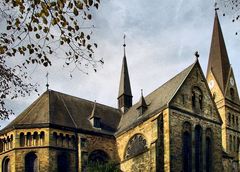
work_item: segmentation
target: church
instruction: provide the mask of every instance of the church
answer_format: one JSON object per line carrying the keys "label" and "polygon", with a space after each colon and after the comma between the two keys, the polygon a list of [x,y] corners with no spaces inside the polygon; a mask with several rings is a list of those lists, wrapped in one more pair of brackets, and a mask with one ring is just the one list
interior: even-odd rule
{"label": "church", "polygon": [[132,103],[132,94],[124,43],[124,50],[118,96],[118,108],[108,106],[52,90],[48,90],[44,93],[0,132],[0,168],[2,172],[86,172],[89,162],[107,163],[114,162],[122,172],[226,172],[239,171],[240,117],[240,102],[233,69],[230,64],[218,16],[216,11],[214,23],[207,72],[205,76],[197,59],[180,73],[146,96],[142,94],[140,99],[136,104]]}

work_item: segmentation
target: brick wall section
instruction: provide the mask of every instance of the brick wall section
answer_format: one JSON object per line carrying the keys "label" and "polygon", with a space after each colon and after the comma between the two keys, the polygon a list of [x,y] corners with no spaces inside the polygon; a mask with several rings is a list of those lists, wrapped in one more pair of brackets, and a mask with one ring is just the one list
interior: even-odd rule
{"label": "brick wall section", "polygon": [[[182,142],[183,122],[189,122],[192,127],[192,131],[191,135],[192,139],[192,166],[193,172],[195,168],[194,161],[194,157],[195,149],[194,151],[195,143],[195,139],[194,130],[196,125],[200,125],[202,129],[202,137],[203,167],[205,168],[206,163],[205,158],[205,132],[207,128],[211,129],[213,133],[213,155],[212,153],[213,161],[213,171],[222,171],[222,145],[221,138],[222,140],[221,131],[221,120],[216,107],[212,98],[207,84],[199,66],[196,66],[191,72],[173,99],[170,104],[171,110],[169,110],[170,140],[170,146],[171,156],[170,154],[171,163],[170,165],[171,171],[182,171],[183,164],[182,155],[182,148],[183,144]],[[192,91],[193,87],[197,87],[201,89],[202,95],[202,109],[197,111],[193,108],[192,104]]]}
{"label": "brick wall section", "polygon": [[[158,129],[157,120],[157,116],[154,116],[136,127],[128,131],[127,131],[116,138],[117,139],[117,143],[118,153],[120,160],[120,167],[122,171],[127,172],[131,172],[131,170],[137,171],[137,169],[139,170],[151,172],[152,171],[156,171],[156,142],[158,137],[157,135]],[[145,138],[147,142],[148,151],[135,157],[125,161],[124,156],[125,152],[128,141],[136,134],[142,134]]]}
{"label": "brick wall section", "polygon": [[[110,161],[118,163],[119,162],[119,158],[117,153],[116,142],[115,138],[114,137],[106,136],[98,136],[86,134],[78,134],[79,143],[78,144],[78,149],[79,155],[78,153],[79,161],[79,171],[82,171],[82,166],[85,160],[84,159],[84,154],[90,155],[94,150],[101,150],[105,152],[106,152],[109,157]],[[81,138],[86,139],[86,144],[83,148],[81,145]]]}
{"label": "brick wall section", "polygon": [[[240,132],[240,112],[239,97],[237,88],[234,76],[232,69],[228,77],[228,81],[226,87],[225,93],[222,93],[217,82],[214,77],[215,76],[211,73],[210,73],[207,79],[209,83],[212,79],[215,83],[214,87],[211,90],[212,94],[216,95],[215,101],[219,112],[223,122],[222,129],[222,146],[224,151],[228,153],[231,157],[230,160],[227,156],[223,159],[223,163],[225,171],[232,171],[234,167],[235,168],[236,168],[240,169],[239,167],[235,167],[236,163],[233,162],[235,161],[239,161],[239,153],[236,151],[239,150]],[[231,121],[233,116],[234,118],[235,122],[234,126],[229,120],[229,112],[231,115],[230,117]],[[232,97],[230,93],[230,89],[231,87],[234,91],[234,99],[232,99]],[[234,80],[234,85],[230,84],[230,80],[231,76]],[[235,137],[235,141],[233,144],[233,140],[230,139],[230,136]],[[236,117],[238,117],[238,127],[236,124]]]}

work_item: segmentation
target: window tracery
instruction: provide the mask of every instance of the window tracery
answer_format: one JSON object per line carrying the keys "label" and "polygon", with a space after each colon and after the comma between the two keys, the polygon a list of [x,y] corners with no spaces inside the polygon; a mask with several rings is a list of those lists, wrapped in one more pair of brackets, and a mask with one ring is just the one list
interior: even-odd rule
{"label": "window tracery", "polygon": [[212,148],[213,146],[212,141],[213,143],[212,138],[213,138],[212,135],[213,134],[211,129],[209,127],[206,131],[206,153],[205,151],[206,157],[206,162],[205,160],[206,166],[206,172],[211,172],[212,170],[212,152],[213,148]]}
{"label": "window tracery", "polygon": [[234,100],[235,92],[234,94],[234,89],[232,88],[230,88],[230,95],[232,100]]}
{"label": "window tracery", "polygon": [[91,152],[88,158],[89,163],[94,163],[92,164],[97,163],[101,163],[99,164],[105,163],[109,160],[109,156],[108,155],[105,151],[101,150],[93,150],[95,151]]}
{"label": "window tracery", "polygon": [[183,163],[183,171],[188,172],[190,172],[192,168],[191,169],[192,163],[191,152],[192,148],[191,139],[191,124],[189,122],[185,122],[183,125],[183,135],[182,137],[183,141],[182,139],[183,145],[182,149]]}
{"label": "window tracery", "polygon": [[192,93],[192,106],[194,109],[195,110],[202,110],[203,106],[203,95],[201,89],[199,87],[195,86],[194,88],[193,86]]}
{"label": "window tracery", "polygon": [[202,150],[202,129],[200,125],[197,125],[195,128],[195,166],[196,172],[201,172],[203,170],[202,163],[202,157],[203,159]]}
{"label": "window tracery", "polygon": [[141,134],[135,134],[129,141],[126,148],[125,153],[125,159],[132,157],[141,153],[145,151],[146,149],[147,151],[147,142],[143,135]]}

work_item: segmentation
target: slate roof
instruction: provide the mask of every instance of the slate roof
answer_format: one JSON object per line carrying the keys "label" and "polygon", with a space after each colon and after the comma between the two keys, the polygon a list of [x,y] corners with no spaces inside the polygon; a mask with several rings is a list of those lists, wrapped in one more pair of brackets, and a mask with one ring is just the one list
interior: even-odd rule
{"label": "slate roof", "polygon": [[143,98],[143,94],[142,94],[138,104],[140,105],[136,108],[144,107],[147,108],[148,106],[146,102],[144,96]]}
{"label": "slate roof", "polygon": [[[144,98],[144,103],[147,107],[146,111],[140,115],[137,109],[141,104],[142,102],[140,101],[134,105],[123,115],[120,110],[107,106],[65,94],[51,90],[45,92],[13,121],[1,131],[1,133],[14,128],[30,128],[46,126],[56,126],[84,131],[88,131],[92,132],[105,134],[112,135],[118,134],[134,126],[138,123],[149,118],[167,106],[187,77],[195,65],[199,61],[197,61],[191,65],[154,91]],[[94,128],[89,120],[92,115],[97,115],[97,117],[101,118],[101,129]]]}
{"label": "slate roof", "polygon": [[118,130],[116,134],[118,134],[125,130],[134,126],[140,122],[150,117],[155,114],[159,111],[159,112],[165,107],[166,107],[182,84],[188,75],[195,65],[197,61],[195,63],[191,65],[171,79],[154,91],[147,96],[145,98],[146,103],[148,106],[147,110],[140,116],[137,110],[141,102],[141,101],[132,106],[125,114],[123,114],[120,122]]}
{"label": "slate roof", "polygon": [[125,53],[125,49],[124,51],[124,55],[122,63],[121,75],[120,80],[119,90],[118,97],[120,97],[122,95],[132,96],[130,81],[129,76],[128,70],[126,57]]}
{"label": "slate roof", "polygon": [[24,111],[14,120],[7,126],[1,131],[3,132],[9,129],[16,128],[35,127],[40,126],[38,127],[49,125],[55,126],[59,126],[74,129],[78,129],[86,131],[91,131],[106,134],[112,135],[116,130],[121,117],[121,114],[119,110],[111,107],[96,103],[94,111],[101,119],[101,130],[94,128],[91,124],[89,120],[93,110],[95,101],[93,102],[65,94],[51,90],[48,90],[42,95]]}
{"label": "slate roof", "polygon": [[228,76],[230,71],[230,64],[226,48],[222,32],[218,16],[216,11],[215,15],[214,24],[214,25],[213,29],[211,47],[210,50],[209,60],[208,64],[207,75],[212,71],[213,74],[219,85],[222,92],[224,93],[226,88]]}

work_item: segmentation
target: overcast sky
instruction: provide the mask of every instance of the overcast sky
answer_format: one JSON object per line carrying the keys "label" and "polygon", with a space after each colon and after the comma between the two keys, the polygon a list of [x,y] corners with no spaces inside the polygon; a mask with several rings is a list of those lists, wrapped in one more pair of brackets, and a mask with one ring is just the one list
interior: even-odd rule
{"label": "overcast sky", "polygon": [[[195,61],[194,52],[199,50],[200,58],[200,62],[204,72],[206,72],[212,32],[214,16],[213,0],[204,1],[202,0],[171,0],[165,1],[153,0],[149,1],[143,0],[102,0],[100,8],[93,16],[93,20],[96,27],[94,31],[94,38],[98,44],[98,48],[95,55],[104,59],[105,63],[102,67],[99,67],[97,73],[91,72],[87,76],[79,71],[72,72],[73,78],[70,78],[68,70],[62,68],[62,62],[56,59],[52,68],[48,69],[50,89],[94,101],[111,106],[117,107],[117,98],[121,67],[123,52],[123,35],[126,34],[126,51],[134,103],[138,101],[140,96],[140,91],[142,88],[145,96],[154,90]],[[235,32],[240,30],[239,24],[233,24],[230,18],[221,16],[223,12],[219,11],[219,16],[230,61],[234,70],[235,77],[239,88],[240,86],[240,36],[235,36]],[[9,105],[17,115],[20,113],[39,96],[33,93],[30,97],[20,98],[10,102]],[[38,67],[34,70],[30,71],[32,79],[40,84],[39,93],[42,94],[46,89],[45,85],[46,83],[46,69]],[[0,121],[1,126],[3,127],[16,116],[11,116],[9,121]]]}

